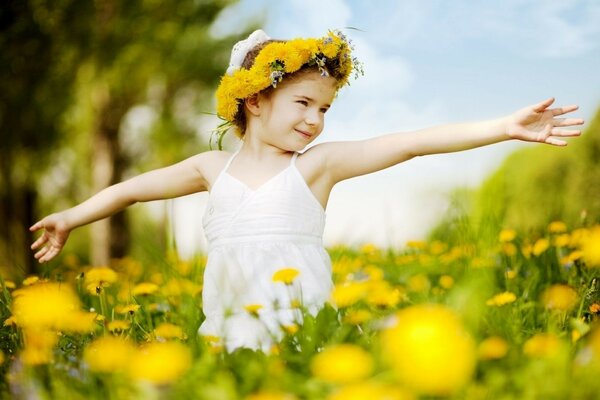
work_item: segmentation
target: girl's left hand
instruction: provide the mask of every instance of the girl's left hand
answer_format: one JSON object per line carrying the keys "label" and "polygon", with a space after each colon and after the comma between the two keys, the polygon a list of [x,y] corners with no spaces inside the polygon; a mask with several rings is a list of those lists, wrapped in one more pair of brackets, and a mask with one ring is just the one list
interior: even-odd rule
{"label": "girl's left hand", "polygon": [[581,130],[571,130],[559,129],[559,127],[564,127],[584,124],[584,119],[564,118],[554,118],[561,115],[577,110],[579,106],[573,105],[549,109],[548,107],[554,102],[555,98],[550,98],[537,104],[523,108],[519,110],[507,117],[506,133],[510,138],[533,142],[538,142],[561,146],[566,146],[567,142],[563,140],[559,140],[553,137],[567,137],[580,136]]}

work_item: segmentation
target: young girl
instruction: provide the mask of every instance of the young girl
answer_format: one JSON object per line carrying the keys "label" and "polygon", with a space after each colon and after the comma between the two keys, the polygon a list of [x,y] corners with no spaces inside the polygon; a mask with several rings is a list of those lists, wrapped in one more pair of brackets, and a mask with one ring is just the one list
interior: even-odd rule
{"label": "young girl", "polygon": [[351,73],[360,71],[360,66],[351,55],[352,46],[340,32],[330,32],[325,38],[273,41],[261,30],[234,46],[230,65],[217,90],[217,113],[228,122],[221,126],[221,134],[232,124],[242,141],[241,149],[232,154],[225,151],[204,152],[171,166],[146,173],[107,188],[76,207],[47,216],[31,227],[32,232],[43,229],[43,235],[31,245],[39,262],[47,262],[58,254],[73,229],[111,215],[135,203],[171,198],[203,191],[211,192],[203,223],[209,246],[202,297],[205,319],[199,330],[200,334],[219,338],[228,351],[243,347],[267,351],[282,335],[282,327],[302,322],[299,305],[314,315],[327,302],[332,286],[330,259],[322,244],[326,205],[332,188],[343,180],[384,169],[418,156],[464,150],[512,139],[566,146],[566,142],[555,137],[580,136],[580,131],[561,128],[585,123],[582,119],[556,118],[578,109],[576,105],[552,108],[553,98],[521,109],[508,116],[486,121],[439,126],[411,132],[389,134],[365,140],[322,143],[301,152],[320,135],[324,127],[325,114],[331,105],[339,88],[346,84]]}

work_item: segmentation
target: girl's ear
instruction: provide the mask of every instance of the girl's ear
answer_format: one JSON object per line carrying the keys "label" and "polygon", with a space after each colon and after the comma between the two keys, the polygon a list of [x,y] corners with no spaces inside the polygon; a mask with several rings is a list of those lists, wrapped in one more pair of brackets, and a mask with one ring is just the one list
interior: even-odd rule
{"label": "girl's ear", "polygon": [[260,114],[261,106],[258,93],[249,97],[244,100],[244,103],[249,112],[254,115],[257,116]]}

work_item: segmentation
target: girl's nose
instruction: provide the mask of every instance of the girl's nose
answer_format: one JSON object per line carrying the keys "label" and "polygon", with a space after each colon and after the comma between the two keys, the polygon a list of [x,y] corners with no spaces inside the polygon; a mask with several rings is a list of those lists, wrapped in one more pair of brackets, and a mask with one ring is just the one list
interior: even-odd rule
{"label": "girl's nose", "polygon": [[305,122],[309,125],[316,125],[320,123],[321,119],[321,113],[317,110],[308,110],[305,115]]}

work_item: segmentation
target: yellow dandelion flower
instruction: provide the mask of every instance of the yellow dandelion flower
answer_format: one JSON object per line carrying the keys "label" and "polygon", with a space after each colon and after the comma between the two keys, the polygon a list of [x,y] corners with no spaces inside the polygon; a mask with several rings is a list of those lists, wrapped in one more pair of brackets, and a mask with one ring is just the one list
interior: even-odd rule
{"label": "yellow dandelion flower", "polygon": [[287,285],[290,285],[300,273],[297,269],[293,268],[284,268],[275,272],[272,277],[272,282],[281,282]]}
{"label": "yellow dandelion flower", "polygon": [[530,258],[533,249],[532,245],[528,244],[525,244],[521,249],[521,251],[524,257],[528,259]]}
{"label": "yellow dandelion flower", "polygon": [[570,245],[571,239],[570,235],[568,234],[559,234],[561,235],[557,235],[554,239],[554,246],[559,247],[566,247]]}
{"label": "yellow dandelion flower", "polygon": [[3,326],[11,326],[15,327],[17,324],[17,322],[15,316],[13,316],[15,315],[11,316],[4,321]]}
{"label": "yellow dandelion flower", "polygon": [[263,305],[259,304],[249,304],[243,307],[249,313],[254,316],[257,316],[259,312],[259,310],[263,308]]}
{"label": "yellow dandelion flower", "polygon": [[412,241],[408,241],[406,244],[407,247],[414,250],[419,250],[423,251],[427,249],[427,244],[425,241],[421,241],[413,240]]}
{"label": "yellow dandelion flower", "polygon": [[285,332],[292,335],[298,332],[299,328],[300,327],[296,324],[292,324],[288,325],[283,325],[283,330],[284,328]]}
{"label": "yellow dandelion flower", "polygon": [[478,349],[479,359],[484,360],[494,360],[503,358],[507,354],[508,350],[508,343],[502,338],[497,336],[493,336],[487,338],[480,343]]}
{"label": "yellow dandelion flower", "polygon": [[365,266],[364,271],[368,276],[371,281],[380,281],[384,279],[384,273],[382,269],[372,265],[370,265],[366,267]]}
{"label": "yellow dandelion flower", "polygon": [[154,333],[157,338],[168,339],[185,339],[188,337],[184,333],[182,327],[169,323],[162,323],[154,329]]}
{"label": "yellow dandelion flower", "polygon": [[589,311],[592,313],[596,314],[600,314],[600,304],[596,303],[594,303],[589,306]]}
{"label": "yellow dandelion flower", "polygon": [[130,328],[131,324],[131,321],[125,320],[115,320],[108,322],[107,327],[107,329],[111,332],[119,332],[124,331]]}
{"label": "yellow dandelion flower", "polygon": [[79,316],[81,305],[80,301],[74,290],[68,284],[60,283],[43,282],[23,287],[13,292],[13,312],[17,325],[26,329],[48,329],[65,330],[69,331],[79,327],[77,319]]}
{"label": "yellow dandelion flower", "polygon": [[126,339],[113,336],[105,336],[95,340],[86,346],[83,355],[83,359],[87,364],[92,372],[106,372],[110,373],[124,371],[128,365],[129,361],[135,350],[135,346]]}
{"label": "yellow dandelion flower", "polygon": [[157,384],[165,384],[173,382],[183,375],[189,369],[192,360],[190,350],[179,342],[167,342],[163,343],[151,343],[141,348],[132,355],[128,369],[131,377],[137,380],[150,382]]}
{"label": "yellow dandelion flower", "polygon": [[373,381],[367,381],[363,382],[346,385],[335,391],[325,399],[330,400],[363,400],[367,399],[372,400],[416,400],[415,395],[408,391],[395,386],[385,384]]}
{"label": "yellow dandelion flower", "polygon": [[347,383],[359,381],[369,376],[373,372],[374,362],[370,354],[360,347],[350,344],[340,344],[328,347],[314,357],[311,362],[311,371],[314,376],[324,381],[332,383]]}
{"label": "yellow dandelion flower", "polygon": [[221,338],[221,337],[213,335],[202,335],[202,338],[208,343],[220,343],[222,339]]}
{"label": "yellow dandelion flower", "polygon": [[600,267],[600,224],[591,228],[586,235],[582,237],[581,242],[581,247],[582,257],[587,267]]}
{"label": "yellow dandelion flower", "polygon": [[499,241],[502,242],[509,242],[513,241],[516,237],[517,234],[515,230],[511,229],[504,229],[500,231],[499,236]]}
{"label": "yellow dandelion flower", "polygon": [[517,271],[513,270],[507,270],[505,273],[506,278],[510,280],[514,279],[517,275]]}
{"label": "yellow dandelion flower", "polygon": [[348,312],[343,318],[343,322],[347,324],[356,325],[362,324],[366,322],[372,318],[372,313],[367,310],[362,309]]}
{"label": "yellow dandelion flower", "polygon": [[130,304],[126,305],[117,305],[115,308],[115,312],[119,314],[128,314],[132,315],[139,310],[141,306],[138,304]]}
{"label": "yellow dandelion flower", "polygon": [[402,300],[406,299],[406,295],[398,288],[393,287],[386,281],[371,281],[368,286],[368,291],[366,295],[366,300],[368,304],[383,307],[392,307],[398,304]]}
{"label": "yellow dandelion flower", "polygon": [[517,252],[517,248],[515,244],[513,243],[510,242],[506,243],[502,243],[501,248],[502,253],[510,257],[514,256]]}
{"label": "yellow dandelion flower", "polygon": [[524,354],[532,358],[553,357],[560,351],[561,345],[560,339],[554,335],[549,333],[541,333],[533,336],[524,343],[523,350]]}
{"label": "yellow dandelion flower", "polygon": [[410,292],[420,293],[428,291],[430,289],[431,285],[429,278],[423,274],[417,274],[409,278],[407,283],[407,287]]}
{"label": "yellow dandelion flower", "polygon": [[33,284],[39,281],[40,280],[38,276],[30,276],[25,279],[24,279],[22,283],[24,286],[28,286]]}
{"label": "yellow dandelion flower", "polygon": [[512,303],[512,302],[516,301],[516,296],[514,293],[510,292],[506,291],[508,292],[504,292],[497,294],[491,298],[486,301],[486,305],[491,306],[501,306]]}
{"label": "yellow dandelion flower", "polygon": [[133,296],[139,296],[150,295],[155,293],[159,290],[159,286],[157,284],[150,282],[144,282],[137,284],[133,287],[132,292]]}
{"label": "yellow dandelion flower", "polygon": [[565,223],[561,221],[552,221],[548,226],[548,232],[556,234],[557,233],[562,233],[567,231],[567,227]]}
{"label": "yellow dandelion flower", "polygon": [[535,256],[539,256],[540,255],[548,249],[550,244],[548,239],[544,238],[542,238],[537,240],[533,246],[532,251],[532,252]]}
{"label": "yellow dandelion flower", "polygon": [[48,330],[28,329],[23,330],[24,336],[24,348],[20,354],[20,358],[25,365],[39,365],[51,363],[53,360],[53,350],[58,341],[58,337],[56,333]]}
{"label": "yellow dandelion flower", "polygon": [[86,286],[92,284],[105,287],[110,285],[118,280],[118,275],[115,271],[108,267],[104,266],[100,267],[92,267],[85,273],[84,278]]}
{"label": "yellow dandelion flower", "polygon": [[366,254],[375,254],[380,251],[379,250],[378,246],[373,243],[366,243],[362,245],[360,249],[360,252]]}
{"label": "yellow dandelion flower", "polygon": [[348,282],[341,285],[336,285],[333,289],[331,294],[330,301],[338,307],[342,308],[344,307],[348,307],[362,300],[366,296],[368,288],[364,282]]}
{"label": "yellow dandelion flower", "polygon": [[435,255],[439,255],[446,251],[448,247],[449,246],[445,243],[441,241],[437,240],[434,241],[429,244],[429,250],[430,254]]}
{"label": "yellow dandelion flower", "polygon": [[16,287],[16,283],[10,280],[4,280],[3,283],[4,287],[8,289],[15,289]]}
{"label": "yellow dandelion flower", "polygon": [[457,314],[445,306],[434,304],[423,304],[408,307],[398,312],[395,316],[395,324],[382,332],[381,339],[382,356],[392,367],[397,376],[406,387],[420,394],[439,396],[444,396],[454,393],[470,381],[474,371],[476,362],[474,342],[462,324]]}
{"label": "yellow dandelion flower", "polygon": [[245,398],[245,400],[297,400],[296,395],[279,392],[273,391],[262,391],[252,394]]}
{"label": "yellow dandelion flower", "polygon": [[454,280],[451,276],[447,275],[442,275],[439,279],[439,284],[442,288],[447,289],[448,289],[452,288],[454,284]]}
{"label": "yellow dandelion flower", "polygon": [[544,291],[541,295],[541,303],[548,309],[563,311],[569,311],[578,303],[578,294],[571,286],[563,284],[556,284],[544,290]]}

